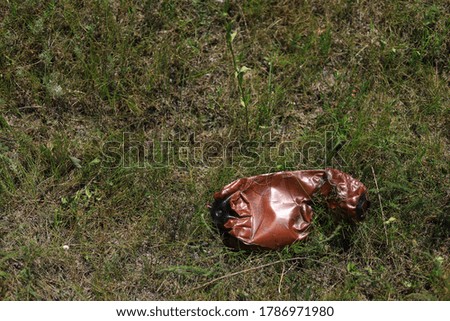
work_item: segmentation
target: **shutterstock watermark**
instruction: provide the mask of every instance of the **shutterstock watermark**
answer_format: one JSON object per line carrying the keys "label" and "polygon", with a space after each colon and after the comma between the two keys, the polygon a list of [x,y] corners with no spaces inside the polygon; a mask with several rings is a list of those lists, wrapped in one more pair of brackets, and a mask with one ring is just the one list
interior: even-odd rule
{"label": "shutterstock watermark", "polygon": [[345,142],[340,142],[336,140],[332,132],[328,132],[320,139],[312,139],[304,142],[294,141],[287,141],[274,137],[270,134],[263,135],[260,139],[243,141],[235,140],[226,141],[210,140],[198,140],[194,133],[187,139],[171,139],[163,138],[141,141],[128,132],[124,132],[121,140],[111,141],[106,142],[102,148],[103,161],[101,166],[109,168],[155,168],[174,167],[187,168],[198,167],[221,168],[238,166],[242,168],[269,167],[274,168],[297,167],[301,164],[316,168],[331,167],[343,168],[347,165],[346,160],[339,153],[345,145]]}

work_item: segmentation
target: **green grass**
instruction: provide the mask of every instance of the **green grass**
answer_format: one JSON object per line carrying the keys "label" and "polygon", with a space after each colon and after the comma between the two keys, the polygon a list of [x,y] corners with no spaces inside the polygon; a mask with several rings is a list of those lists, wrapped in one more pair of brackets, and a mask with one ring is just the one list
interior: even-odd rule
{"label": "green grass", "polygon": [[[246,1],[142,1],[21,1],[11,0],[0,3],[0,298],[7,300],[433,300],[449,300],[449,205],[450,9],[446,1],[312,1]],[[214,192],[238,177],[280,170],[317,168],[333,165],[361,179],[368,186],[373,207],[366,221],[354,227],[334,220],[325,206],[315,209],[315,227],[308,240],[274,252],[234,252],[225,248],[212,228],[207,207]],[[121,148],[130,149],[129,159],[120,159]],[[283,146],[283,154],[271,159],[276,146]],[[195,149],[204,148],[205,158],[200,160]],[[308,151],[308,157],[300,158],[299,150]]]}

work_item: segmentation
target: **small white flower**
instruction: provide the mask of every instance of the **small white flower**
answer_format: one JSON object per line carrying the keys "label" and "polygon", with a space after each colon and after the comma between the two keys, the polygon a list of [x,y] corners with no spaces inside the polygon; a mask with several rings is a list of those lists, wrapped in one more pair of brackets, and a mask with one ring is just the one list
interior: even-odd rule
{"label": "small white flower", "polygon": [[69,245],[64,245],[61,247],[65,250],[69,250],[70,246],[69,248]]}
{"label": "small white flower", "polygon": [[51,84],[49,88],[50,93],[54,96],[57,97],[61,97],[63,95],[63,91],[62,87],[58,84]]}

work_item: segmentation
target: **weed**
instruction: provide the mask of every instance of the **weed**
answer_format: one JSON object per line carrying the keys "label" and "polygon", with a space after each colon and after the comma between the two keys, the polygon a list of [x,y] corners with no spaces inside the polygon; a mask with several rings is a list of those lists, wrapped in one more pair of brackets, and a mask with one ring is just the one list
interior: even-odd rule
{"label": "weed", "polygon": [[226,38],[227,46],[230,52],[232,60],[235,78],[237,79],[238,89],[239,94],[240,106],[244,109],[245,127],[248,138],[249,130],[249,112],[250,94],[244,86],[244,75],[251,69],[243,65],[239,67],[237,60],[233,47],[233,42],[237,34],[237,31],[232,32],[232,27],[229,22],[226,26]]}

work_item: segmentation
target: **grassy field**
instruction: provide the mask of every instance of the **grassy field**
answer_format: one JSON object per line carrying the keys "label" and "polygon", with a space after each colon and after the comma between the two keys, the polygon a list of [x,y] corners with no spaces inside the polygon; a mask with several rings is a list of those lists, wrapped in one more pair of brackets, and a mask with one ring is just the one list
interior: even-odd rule
{"label": "grassy field", "polygon": [[[448,1],[362,1],[186,1],[176,0],[68,1],[9,0],[0,3],[0,299],[10,300],[449,300],[450,90],[450,6]],[[315,209],[315,227],[308,240],[278,251],[238,252],[225,248],[211,224],[206,204],[211,203],[213,193],[238,177],[283,170],[322,168],[332,165],[360,179],[369,188],[372,207],[367,219],[356,227],[335,220],[323,205]]]}

